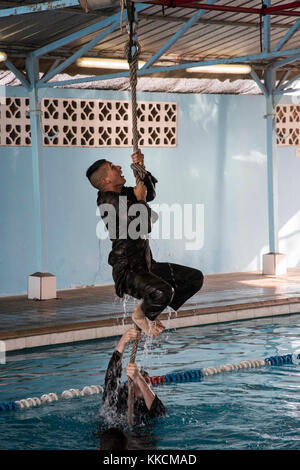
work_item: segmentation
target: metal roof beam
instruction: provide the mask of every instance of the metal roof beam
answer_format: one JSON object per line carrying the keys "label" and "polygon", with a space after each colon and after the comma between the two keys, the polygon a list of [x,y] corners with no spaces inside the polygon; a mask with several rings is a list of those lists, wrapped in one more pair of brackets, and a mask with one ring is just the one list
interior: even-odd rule
{"label": "metal roof beam", "polygon": [[[213,11],[232,12],[244,14],[267,14],[287,16],[300,16],[300,12],[296,11],[288,11],[284,10],[278,11],[272,11],[271,7],[269,8],[257,8],[237,7],[226,5],[213,5],[208,3],[198,3],[197,1],[189,0],[145,0],[144,4],[145,3],[156,5],[160,5],[168,7],[175,7],[197,9],[201,10],[204,9],[209,11]],[[139,2],[139,0],[132,0],[135,2]],[[299,4],[300,7],[300,1]]]}
{"label": "metal roof beam", "polygon": [[59,81],[53,82],[41,83],[38,88],[44,88],[58,86],[72,85],[75,84],[91,82],[98,81],[113,79],[118,78],[124,78],[129,77],[129,72],[123,71],[124,72],[119,72],[105,75],[95,76],[86,77],[75,79],[64,80],[60,82]]}
{"label": "metal roof beam", "polygon": [[296,89],[291,89],[279,90],[275,90],[274,93],[276,95],[281,95],[279,96],[286,94],[300,92],[300,88]]}
{"label": "metal roof beam", "polygon": [[31,88],[30,87],[30,85],[25,75],[15,67],[13,63],[11,63],[8,59],[4,61],[4,63],[9,70],[14,74],[16,78],[20,80],[21,84],[27,89]]}
{"label": "metal roof beam", "polygon": [[[99,29],[103,28],[113,23],[120,21],[121,13],[118,13],[111,16],[101,20],[98,22],[93,24],[62,38],[55,41],[32,52],[32,55],[37,57],[48,53],[56,49],[90,34],[99,31]],[[149,5],[141,4],[136,6],[136,10],[139,11],[149,7],[147,6]]]}
{"label": "metal roof beam", "polygon": [[300,27],[300,19],[296,21],[296,22],[276,45],[272,50],[275,51],[281,50],[284,45],[289,41],[294,34]]}
{"label": "metal roof beam", "polygon": [[49,73],[57,67],[61,61],[61,60],[62,59],[58,58],[54,60],[48,69],[48,70],[45,71],[43,77],[43,79],[45,75]]}
{"label": "metal roof beam", "polygon": [[288,3],[269,7],[264,10],[266,14],[279,12],[288,9],[296,8],[300,7],[300,1],[294,1],[296,2],[292,2]]}
{"label": "metal roof beam", "polygon": [[[195,23],[196,23],[198,19],[206,13],[206,11],[204,10],[200,10],[196,13],[166,42],[153,56],[141,69],[142,70],[148,69],[152,64],[156,62],[171,46]],[[217,2],[219,0],[208,0],[207,4],[212,4]]]}
{"label": "metal roof beam", "polygon": [[284,91],[290,87],[294,82],[300,79],[300,73],[299,73],[287,82],[277,87],[277,90],[280,91]]}
{"label": "metal roof beam", "polygon": [[71,6],[79,6],[79,0],[53,0],[55,1],[44,2],[28,5],[21,6],[17,6],[10,8],[0,9],[0,17],[4,17],[20,15],[34,13],[39,13],[43,11],[54,10],[54,9],[65,8]]}
{"label": "metal roof beam", "polygon": [[[49,80],[66,68],[90,49],[103,40],[106,36],[110,34],[119,26],[119,22],[115,22],[99,34],[92,40],[90,41],[78,50],[62,63],[58,66],[52,70],[47,73],[38,83],[43,83]],[[126,13],[124,11],[124,15],[125,21],[127,18]]]}
{"label": "metal roof beam", "polygon": [[[240,27],[260,29],[260,26],[259,22],[233,21],[223,20],[209,19],[198,19],[196,23],[198,24],[211,25],[231,26]],[[181,23],[186,23],[189,19],[184,17],[179,17],[171,15],[165,15],[141,13],[139,16],[140,19],[149,20],[168,22]],[[292,26],[286,24],[276,23],[272,25],[272,29],[288,29]]]}
{"label": "metal roof beam", "polygon": [[38,57],[42,56],[48,53],[69,43],[79,39],[85,36],[95,32],[104,27],[114,22],[113,16],[108,19],[102,20],[67,36],[53,42],[34,51],[32,53],[33,56]]}
{"label": "metal roof beam", "polygon": [[277,89],[281,87],[290,74],[292,72],[289,70],[287,70],[283,75],[279,81],[277,87]]}
{"label": "metal roof beam", "polygon": [[[292,57],[288,57],[280,61],[279,61],[272,65],[272,67],[274,70],[279,68],[290,63],[300,60],[300,49],[293,51],[296,53],[293,55],[290,56]],[[281,51],[281,53],[285,52],[286,51]]]}
{"label": "metal roof beam", "polygon": [[138,71],[138,75],[144,75],[152,73],[157,73],[166,71],[179,70],[189,68],[209,65],[228,64],[251,62],[263,60],[275,59],[279,57],[286,56],[291,56],[281,61],[277,68],[288,63],[295,61],[300,59],[300,49],[295,49],[291,50],[274,52],[254,54],[246,56],[235,57],[229,58],[220,58],[209,60],[188,63],[173,65],[175,66],[156,67],[149,69],[144,70],[143,68]]}
{"label": "metal roof beam", "polygon": [[[151,75],[149,74],[168,72],[176,70],[182,70],[188,68],[212,65],[225,64],[248,63],[263,60],[275,59],[284,55],[292,56],[285,59],[285,63],[294,61],[300,59],[300,49],[293,49],[293,50],[264,53],[250,55],[246,56],[227,58],[223,58],[186,63],[177,64],[172,66],[163,66],[146,69],[141,68],[137,72],[137,76]],[[129,72],[122,71],[124,72],[115,73],[107,75],[99,75],[69,80],[46,83],[40,85],[41,88],[48,87],[70,85],[74,84],[120,78],[129,76]]]}
{"label": "metal roof beam", "polygon": [[250,75],[251,73],[251,76],[258,86],[264,95],[267,96],[267,91],[264,85],[261,81],[258,76],[254,70],[251,70]]}
{"label": "metal roof beam", "polygon": [[[265,15],[264,18],[263,28],[264,34],[263,39],[264,51],[265,53],[269,53],[270,52],[271,32],[271,20],[269,15]],[[271,0],[264,0],[267,2],[265,4],[268,8],[271,4]]]}
{"label": "metal roof beam", "polygon": [[26,59],[26,68],[27,76],[29,80],[30,84],[30,89],[32,89],[37,86],[36,85],[36,84],[39,79],[39,60],[36,58],[29,55]]}

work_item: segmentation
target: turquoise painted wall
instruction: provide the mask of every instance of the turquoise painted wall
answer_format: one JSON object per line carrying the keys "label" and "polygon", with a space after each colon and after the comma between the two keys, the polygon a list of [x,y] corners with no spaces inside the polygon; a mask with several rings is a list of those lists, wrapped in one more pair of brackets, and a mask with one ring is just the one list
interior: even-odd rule
{"label": "turquoise painted wall", "polygon": [[[200,250],[186,251],[186,240],[151,240],[154,258],[188,265],[199,268],[205,273],[235,272],[262,269],[262,254],[268,251],[267,192],[264,104],[263,96],[252,96],[139,93],[138,100],[173,101],[178,102],[178,146],[174,148],[144,149],[146,167],[158,178],[156,203],[204,204],[204,245]],[[43,182],[45,193],[47,270],[57,276],[57,289],[65,289],[78,286],[112,284],[111,269],[107,262],[110,240],[97,240],[96,228],[99,218],[96,214],[96,192],[85,177],[86,168],[97,159],[106,158],[122,166],[129,186],[134,184],[129,149],[43,148],[44,173]],[[1,185],[0,280],[0,296],[27,293],[27,276],[36,271],[35,259],[31,157],[31,149],[24,147],[0,147],[1,159],[0,181]],[[288,254],[288,266],[300,265],[300,237],[299,186],[300,158],[295,157],[295,147],[278,148],[280,250]],[[42,96],[105,99],[130,99],[127,92],[60,89],[43,90]],[[25,96],[24,89],[13,87],[5,89],[8,96]]]}

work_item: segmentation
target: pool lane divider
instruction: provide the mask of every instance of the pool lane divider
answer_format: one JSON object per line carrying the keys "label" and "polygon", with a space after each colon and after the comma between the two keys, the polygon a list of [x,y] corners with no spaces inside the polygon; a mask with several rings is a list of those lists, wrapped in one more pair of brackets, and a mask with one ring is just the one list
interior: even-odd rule
{"label": "pool lane divider", "polygon": [[[213,375],[219,373],[243,369],[256,368],[267,366],[276,366],[288,364],[299,364],[300,354],[288,354],[283,356],[274,356],[264,359],[247,360],[232,364],[225,364],[218,367],[211,367],[195,370],[180,372],[176,372],[160,376],[156,376],[150,377],[151,383],[153,385],[189,382],[198,381],[202,379],[206,376]],[[78,397],[82,397],[87,395],[98,394],[103,391],[103,387],[100,385],[93,385],[89,386],[85,386],[82,390],[72,388],[68,390],[63,391],[61,395],[54,393],[43,394],[40,398],[36,397],[10,402],[4,402],[0,403],[0,411],[10,411],[38,406],[56,401]]]}
{"label": "pool lane divider", "polygon": [[81,390],[72,388],[68,390],[63,391],[61,395],[54,393],[43,394],[40,398],[38,397],[29,398],[11,402],[4,402],[0,403],[0,411],[9,411],[19,409],[23,409],[38,406],[56,401],[77,397],[81,397],[85,395],[100,394],[98,393],[103,392],[103,387],[100,385],[92,385],[90,386],[86,386]]}

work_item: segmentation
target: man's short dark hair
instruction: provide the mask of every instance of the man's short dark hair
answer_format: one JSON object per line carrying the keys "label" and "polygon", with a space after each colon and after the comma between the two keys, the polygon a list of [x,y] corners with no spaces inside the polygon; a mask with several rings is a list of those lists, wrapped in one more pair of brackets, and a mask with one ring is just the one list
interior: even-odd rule
{"label": "man's short dark hair", "polygon": [[151,383],[151,381],[149,373],[143,369],[140,370],[141,375]]}
{"label": "man's short dark hair", "polygon": [[96,171],[106,163],[108,161],[105,159],[100,159],[96,161],[87,169],[86,174],[86,176],[89,180],[93,186],[95,186],[92,181],[92,178],[91,178],[94,172]]}
{"label": "man's short dark hair", "polygon": [[127,450],[128,448],[128,441],[127,437],[123,431],[121,429],[117,428],[109,428],[101,434],[100,439],[100,446],[101,450]]}

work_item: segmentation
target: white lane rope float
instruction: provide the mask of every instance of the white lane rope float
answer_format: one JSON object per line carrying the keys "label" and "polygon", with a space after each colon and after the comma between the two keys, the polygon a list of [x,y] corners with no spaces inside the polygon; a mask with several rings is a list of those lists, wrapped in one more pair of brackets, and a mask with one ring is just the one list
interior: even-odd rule
{"label": "white lane rope float", "polygon": [[[56,401],[74,398],[77,397],[82,397],[88,395],[98,394],[103,391],[103,387],[100,385],[93,385],[89,386],[86,386],[81,390],[73,388],[63,391],[59,396],[57,393],[53,393],[43,394],[40,398],[36,397],[23,399],[12,402],[16,404],[17,408],[23,409],[42,405],[43,404],[50,403]],[[0,406],[3,406],[3,402]]]}

